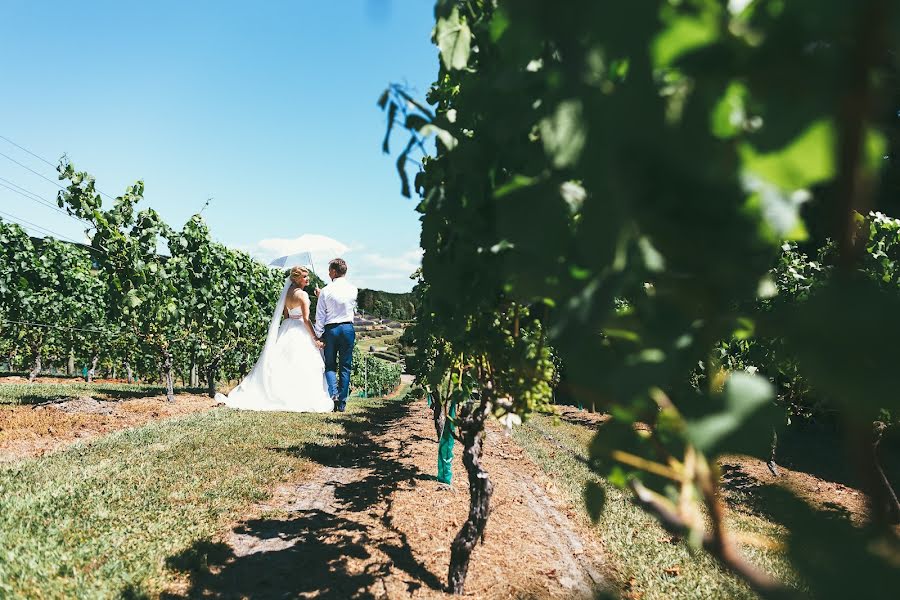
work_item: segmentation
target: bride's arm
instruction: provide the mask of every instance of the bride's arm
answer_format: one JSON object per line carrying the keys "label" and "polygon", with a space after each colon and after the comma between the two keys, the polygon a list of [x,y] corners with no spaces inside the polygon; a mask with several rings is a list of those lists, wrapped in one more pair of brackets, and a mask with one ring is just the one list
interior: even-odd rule
{"label": "bride's arm", "polygon": [[306,293],[301,293],[301,308],[302,320],[308,329],[313,340],[318,344],[320,343],[316,336],[315,332],[309,318],[310,299]]}

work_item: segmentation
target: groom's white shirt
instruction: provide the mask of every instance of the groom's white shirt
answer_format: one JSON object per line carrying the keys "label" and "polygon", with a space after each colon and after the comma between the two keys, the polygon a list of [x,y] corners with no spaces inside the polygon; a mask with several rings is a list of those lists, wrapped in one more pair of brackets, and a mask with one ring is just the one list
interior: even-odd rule
{"label": "groom's white shirt", "polygon": [[325,326],[332,323],[353,322],[357,301],[358,289],[346,280],[346,277],[338,277],[319,292],[314,329],[316,336],[320,338],[324,331]]}

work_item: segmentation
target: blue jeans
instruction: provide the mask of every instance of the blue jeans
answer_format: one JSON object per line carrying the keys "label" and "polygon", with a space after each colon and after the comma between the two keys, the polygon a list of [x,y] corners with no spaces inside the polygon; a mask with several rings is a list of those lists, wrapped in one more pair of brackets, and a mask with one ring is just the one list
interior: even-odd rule
{"label": "blue jeans", "polygon": [[[355,331],[351,323],[326,325],[322,338],[325,344],[324,349],[325,374],[329,395],[340,404],[346,403],[349,393],[350,377],[352,365],[352,355],[355,342]],[[338,383],[338,366],[340,371],[340,379]]]}

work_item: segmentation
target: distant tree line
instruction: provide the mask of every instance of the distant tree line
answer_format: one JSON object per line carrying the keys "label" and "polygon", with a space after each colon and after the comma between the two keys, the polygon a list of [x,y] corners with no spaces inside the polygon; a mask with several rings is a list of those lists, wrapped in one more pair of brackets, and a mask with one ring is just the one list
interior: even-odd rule
{"label": "distant tree line", "polygon": [[412,293],[393,293],[363,288],[359,290],[357,301],[359,311],[376,317],[400,320],[411,320],[415,318],[418,303]]}

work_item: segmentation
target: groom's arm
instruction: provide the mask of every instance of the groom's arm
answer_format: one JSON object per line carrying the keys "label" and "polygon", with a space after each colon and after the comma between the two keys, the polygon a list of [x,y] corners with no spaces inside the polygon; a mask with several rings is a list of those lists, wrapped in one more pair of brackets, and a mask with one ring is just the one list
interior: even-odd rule
{"label": "groom's arm", "polygon": [[324,327],[326,322],[327,316],[326,300],[327,294],[322,293],[318,298],[316,309],[316,315],[314,327],[315,336],[320,339],[324,332]]}

